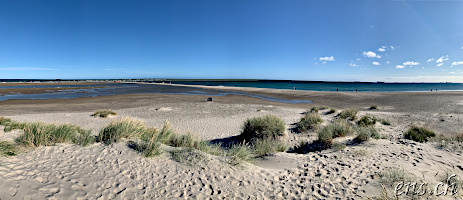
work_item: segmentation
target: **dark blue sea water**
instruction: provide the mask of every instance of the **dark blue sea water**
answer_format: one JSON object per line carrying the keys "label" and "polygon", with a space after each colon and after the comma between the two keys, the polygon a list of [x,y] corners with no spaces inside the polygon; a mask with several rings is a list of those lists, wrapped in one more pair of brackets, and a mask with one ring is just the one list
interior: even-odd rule
{"label": "dark blue sea water", "polygon": [[412,92],[435,91],[435,90],[442,91],[463,91],[463,83],[387,83],[347,82],[316,82],[294,81],[283,81],[261,80],[259,81],[171,81],[176,84],[197,85],[220,86],[247,87],[265,88],[284,89],[295,89],[300,90],[325,91],[344,91],[353,92],[357,90],[359,92]]}

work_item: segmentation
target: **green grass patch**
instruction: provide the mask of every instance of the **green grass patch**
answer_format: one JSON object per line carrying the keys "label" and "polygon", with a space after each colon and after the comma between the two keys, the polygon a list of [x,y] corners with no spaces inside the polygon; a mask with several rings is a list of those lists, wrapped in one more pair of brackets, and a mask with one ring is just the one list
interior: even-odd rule
{"label": "green grass patch", "polygon": [[432,137],[435,137],[436,135],[435,133],[423,127],[422,127],[414,125],[408,129],[404,134],[404,137],[407,139],[413,140],[421,143],[426,142]]}
{"label": "green grass patch", "polygon": [[272,139],[278,139],[279,137],[284,135],[285,127],[285,123],[280,117],[272,115],[268,115],[261,117],[257,117],[246,120],[242,128],[242,131],[240,135],[241,139],[247,142],[252,142],[253,140]]}
{"label": "green grass patch", "polygon": [[137,138],[147,130],[144,123],[140,121],[129,118],[125,118],[120,120],[114,121],[112,122],[101,130],[98,137],[98,141],[107,144],[111,144],[120,140],[124,138]]}
{"label": "green grass patch", "polygon": [[366,116],[364,116],[358,121],[358,125],[361,126],[374,126],[376,124],[377,120],[374,116],[364,115]]}
{"label": "green grass patch", "polygon": [[381,121],[381,124],[389,126],[390,125],[392,124],[388,121],[383,119],[381,119],[380,123]]}
{"label": "green grass patch", "polygon": [[74,142],[79,135],[84,132],[84,130],[75,125],[65,124],[57,126],[53,124],[47,124],[40,122],[36,122],[34,123],[24,123],[23,133],[16,138],[16,142],[25,146],[48,146],[53,145],[57,143]]}
{"label": "green grass patch", "polygon": [[114,111],[110,110],[101,110],[97,111],[90,116],[92,116],[105,118],[111,115],[116,115],[118,114]]}
{"label": "green grass patch", "polygon": [[348,122],[344,120],[338,120],[340,121],[335,121],[335,123],[328,125],[324,127],[319,131],[318,132],[318,141],[322,143],[323,144],[325,148],[327,148],[331,147],[333,143],[333,139],[339,137],[344,137],[348,135],[352,135],[354,133],[354,129],[350,126]]}
{"label": "green grass patch", "polygon": [[254,149],[248,145],[244,144],[236,144],[231,147],[231,148],[227,150],[226,155],[228,158],[227,163],[233,165],[237,165],[243,162],[252,162],[256,156],[255,157]]}
{"label": "green grass patch", "polygon": [[16,145],[14,144],[12,144],[6,141],[0,141],[0,157],[3,156],[12,156],[16,155]]}
{"label": "green grass patch", "polygon": [[347,119],[352,121],[356,119],[356,115],[358,112],[358,110],[356,109],[348,109],[341,111],[339,115],[339,117],[343,119]]}
{"label": "green grass patch", "polygon": [[355,142],[358,143],[362,143],[369,140],[371,138],[380,139],[380,136],[378,132],[375,128],[371,127],[361,126],[355,128],[355,133],[356,131],[357,135],[354,139]]}
{"label": "green grass patch", "polygon": [[323,122],[323,121],[321,117],[318,113],[319,112],[315,112],[311,113],[306,113],[304,117],[301,118],[299,122],[296,123],[295,131],[299,133],[304,132],[310,130],[318,129],[319,128],[319,124]]}
{"label": "green grass patch", "polygon": [[255,154],[256,157],[260,157],[267,156],[271,155],[277,152],[284,152],[288,149],[288,145],[285,142],[274,139],[268,138],[267,139],[259,140],[255,141],[252,145],[252,148],[254,148]]}

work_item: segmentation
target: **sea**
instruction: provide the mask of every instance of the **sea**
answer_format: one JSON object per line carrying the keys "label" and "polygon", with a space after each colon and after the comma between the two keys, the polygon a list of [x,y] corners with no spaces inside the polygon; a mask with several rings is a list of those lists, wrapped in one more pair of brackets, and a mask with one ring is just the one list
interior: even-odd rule
{"label": "sea", "polygon": [[[166,83],[190,85],[223,86],[265,88],[299,90],[342,92],[419,92],[442,91],[463,91],[463,83],[395,83],[373,82],[328,82],[306,81],[257,80],[180,80],[158,79],[128,80],[122,80],[123,83],[118,83],[120,80],[95,80],[98,81],[106,81],[105,84],[94,85],[89,79],[84,85],[72,86],[61,84],[61,81],[87,81],[85,80],[60,80],[6,79],[0,79],[0,89],[31,88],[63,88],[57,92],[49,92],[38,94],[24,94],[18,93],[0,94],[0,101],[15,99],[59,99],[104,96],[124,94],[140,94],[147,93],[212,96],[242,95],[276,102],[298,104],[308,104],[312,103],[309,99],[305,100],[294,100],[274,97],[265,95],[261,95],[235,91],[205,89],[201,88],[177,86],[172,86],[168,84],[136,84],[139,83]],[[15,82],[48,82],[53,81],[57,84],[42,86],[36,84],[15,86],[2,85],[2,83]],[[79,87],[74,90],[73,87]]]}

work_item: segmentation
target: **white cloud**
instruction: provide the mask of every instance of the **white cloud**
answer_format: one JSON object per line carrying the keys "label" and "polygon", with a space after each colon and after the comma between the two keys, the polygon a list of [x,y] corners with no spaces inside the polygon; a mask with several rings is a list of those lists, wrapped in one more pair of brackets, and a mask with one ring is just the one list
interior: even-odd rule
{"label": "white cloud", "polygon": [[349,63],[349,66],[353,67],[357,67],[358,65],[353,63]]}
{"label": "white cloud", "polygon": [[386,46],[381,46],[383,47],[378,48],[378,51],[382,52],[386,51]]}
{"label": "white cloud", "polygon": [[372,64],[377,66],[382,64],[378,63],[380,62],[373,61],[375,62],[372,62]]}
{"label": "white cloud", "polygon": [[3,71],[30,71],[35,70],[33,71],[42,70],[55,70],[50,68],[46,68],[30,67],[0,67],[0,70]]}
{"label": "white cloud", "polygon": [[445,63],[440,63],[435,66],[438,66],[439,67],[443,65]]}
{"label": "white cloud", "polygon": [[461,48],[463,51],[463,46]]}
{"label": "white cloud", "polygon": [[334,61],[335,60],[333,56],[329,56],[331,57],[320,57],[319,60],[322,61]]}
{"label": "white cloud", "polygon": [[360,61],[362,59],[358,58],[357,57],[357,61]]}
{"label": "white cloud", "polygon": [[326,64],[328,62],[324,61],[323,60],[322,64]]}
{"label": "white cloud", "polygon": [[363,54],[365,57],[372,58],[381,58],[381,56],[376,54],[376,53],[371,51],[365,52],[364,50]]}
{"label": "white cloud", "polygon": [[395,69],[396,68],[397,69],[401,69],[406,67],[402,65],[396,65]]}
{"label": "white cloud", "polygon": [[390,64],[391,62],[390,61],[386,61],[386,64]]}
{"label": "white cloud", "polygon": [[421,64],[419,62],[411,61],[407,61],[403,63],[403,65],[410,66],[415,66]]}
{"label": "white cloud", "polygon": [[436,63],[440,63],[444,61],[449,60],[448,55],[440,57],[437,61],[436,59]]}
{"label": "white cloud", "polygon": [[434,58],[431,58],[426,61],[428,62],[434,61]]}
{"label": "white cloud", "polygon": [[391,46],[389,47],[393,50],[395,50],[395,47]]}
{"label": "white cloud", "polygon": [[454,67],[452,66],[463,65],[463,61],[459,61],[457,62],[453,62],[451,66]]}

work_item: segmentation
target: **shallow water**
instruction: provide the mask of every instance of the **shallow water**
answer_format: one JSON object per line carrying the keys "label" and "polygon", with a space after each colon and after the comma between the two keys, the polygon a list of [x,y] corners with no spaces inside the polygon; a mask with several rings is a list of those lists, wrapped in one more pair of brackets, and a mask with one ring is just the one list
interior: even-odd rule
{"label": "shallow water", "polygon": [[[311,100],[292,100],[263,95],[246,93],[245,92],[217,90],[198,88],[178,86],[147,84],[138,84],[124,83],[122,84],[87,85],[71,86],[56,85],[38,86],[34,85],[34,86],[27,85],[27,86],[0,86],[0,89],[25,88],[63,88],[63,90],[55,93],[27,94],[12,94],[0,96],[0,101],[3,101],[13,99],[63,99],[87,97],[107,96],[125,94],[141,94],[145,93],[166,94],[194,95],[213,96],[240,95],[247,96],[275,102],[295,104],[311,104]],[[79,89],[68,89],[73,87],[79,87]],[[81,87],[89,87],[88,89]],[[97,87],[99,88],[92,88]]]}

